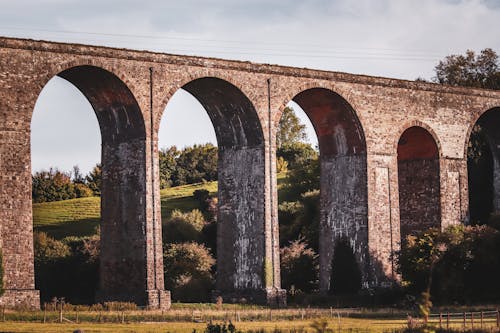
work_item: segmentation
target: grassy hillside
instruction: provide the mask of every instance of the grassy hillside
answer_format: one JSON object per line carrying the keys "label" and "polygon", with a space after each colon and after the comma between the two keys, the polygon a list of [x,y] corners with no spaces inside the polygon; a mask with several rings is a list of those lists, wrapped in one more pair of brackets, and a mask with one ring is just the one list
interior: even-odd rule
{"label": "grassy hillside", "polygon": [[[33,218],[35,231],[41,231],[46,232],[54,238],[59,239],[69,236],[85,236],[94,234],[99,224],[100,214],[100,197],[90,197],[53,202],[33,204]],[[195,190],[204,189],[208,190],[212,196],[217,193],[217,181],[174,187],[161,190],[161,205],[162,219],[168,218],[174,209],[178,209],[182,211],[188,211],[198,208],[198,203],[193,199],[192,195]],[[282,187],[286,174],[278,174],[278,187]]]}
{"label": "grassy hillside", "polygon": [[[69,236],[84,236],[94,234],[99,223],[100,215],[100,197],[90,197],[53,202],[33,204],[33,218],[35,231],[41,231],[46,232],[53,237],[60,239]],[[217,181],[200,184],[187,185],[165,189],[161,191],[161,198],[162,218],[164,219],[168,217],[175,208],[184,211],[189,211],[198,207],[197,203],[192,196],[193,191],[200,189],[207,189],[211,194],[215,194],[217,190]]]}

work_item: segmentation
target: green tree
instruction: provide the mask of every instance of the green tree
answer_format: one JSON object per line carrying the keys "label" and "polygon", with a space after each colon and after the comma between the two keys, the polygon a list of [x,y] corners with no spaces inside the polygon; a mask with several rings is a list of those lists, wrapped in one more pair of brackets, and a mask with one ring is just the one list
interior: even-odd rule
{"label": "green tree", "polygon": [[76,196],[74,185],[71,180],[70,174],[62,172],[57,169],[50,168],[49,171],[40,171],[35,173],[32,177],[32,197],[34,202],[46,202],[64,200],[78,197]]}
{"label": "green tree", "polygon": [[159,152],[159,158],[160,180],[160,186],[162,189],[170,187],[173,185],[173,177],[177,167],[177,158],[179,157],[180,153],[176,146],[170,146],[172,147],[161,149]]}
{"label": "green tree", "polygon": [[435,69],[436,76],[433,79],[434,82],[456,86],[461,86],[491,89],[500,89],[500,78],[499,61],[498,56],[495,51],[490,48],[486,48],[477,55],[471,50],[467,50],[465,55],[451,55],[439,62]]}
{"label": "green tree", "polygon": [[187,147],[181,151],[179,155],[176,159],[176,168],[172,175],[172,184],[176,186],[181,185],[217,180],[217,156],[218,148],[209,143],[202,145],[194,145],[191,147]]}
{"label": "green tree", "polygon": [[99,162],[85,178],[85,182],[86,184],[92,191],[96,196],[100,196],[101,192],[102,174],[102,170],[101,165]]}
{"label": "green tree", "polygon": [[302,124],[292,108],[286,107],[283,111],[279,124],[279,127],[277,133],[276,142],[278,148],[285,144],[291,144],[303,141],[307,139],[307,136],[305,130],[305,125]]}
{"label": "green tree", "polygon": [[313,160],[318,159],[318,153],[310,144],[302,142],[283,143],[277,150],[277,158],[283,158],[288,164],[288,169],[296,169],[305,166]]}
{"label": "green tree", "polygon": [[318,158],[314,159],[311,159],[295,167],[288,173],[287,186],[288,194],[296,198],[300,197],[300,195],[306,192],[315,190],[319,190],[320,178],[320,162]]}

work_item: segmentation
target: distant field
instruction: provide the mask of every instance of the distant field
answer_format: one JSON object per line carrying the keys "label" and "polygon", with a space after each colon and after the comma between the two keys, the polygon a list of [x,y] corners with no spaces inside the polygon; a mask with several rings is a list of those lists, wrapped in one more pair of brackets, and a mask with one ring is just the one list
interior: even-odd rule
{"label": "distant field", "polygon": [[[41,231],[46,232],[53,237],[60,239],[69,236],[84,236],[94,234],[99,223],[100,215],[100,197],[90,197],[53,202],[33,204],[33,219],[35,231]],[[178,209],[182,211],[189,211],[198,207],[197,202],[193,199],[192,195],[195,190],[202,189],[206,189],[212,194],[217,193],[217,181],[200,184],[195,184],[169,188],[161,191],[162,218],[164,219],[168,217],[174,209]]]}
{"label": "distant field", "polygon": [[[35,231],[42,231],[57,239],[61,239],[68,236],[87,236],[95,234],[100,218],[100,197],[91,197],[87,198],[83,198],[44,203],[33,203],[33,219]],[[189,211],[198,208],[198,203],[193,199],[192,195],[195,190],[204,189],[208,190],[212,196],[217,193],[217,181],[180,186],[165,189],[160,191],[161,195],[161,210],[162,220],[168,218],[173,210]],[[278,174],[278,187],[281,189],[287,174]]]}

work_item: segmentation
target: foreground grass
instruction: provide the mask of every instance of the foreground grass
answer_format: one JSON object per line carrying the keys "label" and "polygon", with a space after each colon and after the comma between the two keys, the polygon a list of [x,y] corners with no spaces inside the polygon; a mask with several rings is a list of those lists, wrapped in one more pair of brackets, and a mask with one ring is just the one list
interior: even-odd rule
{"label": "foreground grass", "polygon": [[[94,324],[84,323],[78,324],[34,323],[4,322],[0,324],[0,332],[71,332],[78,329],[88,332],[168,332],[191,333],[195,328],[197,332],[203,332],[207,324],[205,323],[181,322],[157,323],[104,324]],[[328,327],[338,332],[340,331],[381,333],[401,328],[407,323],[403,320],[377,320],[367,319],[337,318],[328,320]],[[243,322],[235,322],[236,329],[244,332],[250,330],[255,331],[263,329],[270,332],[277,328],[283,330],[298,329],[302,328],[308,332],[316,332],[311,326],[314,320],[298,320],[294,321],[265,321]]]}

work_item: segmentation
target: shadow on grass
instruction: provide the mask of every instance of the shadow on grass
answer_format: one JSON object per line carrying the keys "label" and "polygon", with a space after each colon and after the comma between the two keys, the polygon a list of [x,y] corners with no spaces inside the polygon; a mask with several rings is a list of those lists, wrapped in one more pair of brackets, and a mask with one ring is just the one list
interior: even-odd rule
{"label": "shadow on grass", "polygon": [[94,218],[90,219],[84,219],[71,221],[50,225],[34,226],[34,232],[45,232],[50,236],[54,238],[59,240],[66,237],[71,236],[81,237],[86,236],[90,236],[96,234],[97,228],[99,226],[100,220],[99,218]]}
{"label": "shadow on grass", "polygon": [[200,209],[199,203],[191,196],[186,196],[188,197],[169,198],[161,200],[161,214],[163,219],[170,217],[173,210],[179,210],[183,212],[188,212],[194,209]]}

